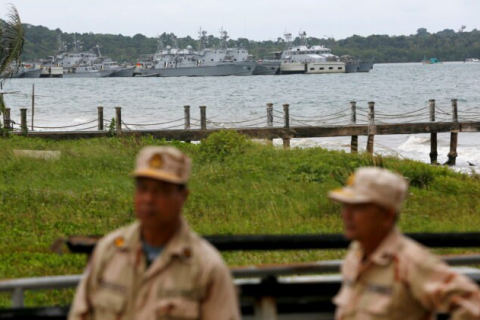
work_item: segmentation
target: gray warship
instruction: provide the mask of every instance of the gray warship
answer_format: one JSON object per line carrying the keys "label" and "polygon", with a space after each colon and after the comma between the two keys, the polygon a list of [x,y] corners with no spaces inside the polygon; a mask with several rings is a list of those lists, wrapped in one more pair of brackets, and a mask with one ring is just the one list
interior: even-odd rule
{"label": "gray warship", "polygon": [[[61,38],[59,34],[58,39],[59,46],[57,50],[57,54],[49,57],[49,61],[45,61],[41,77],[51,77],[55,76],[69,78],[92,78],[109,77],[116,74],[119,76],[133,76],[133,71],[134,67],[126,68],[121,68],[118,64],[107,57],[102,56],[98,45],[94,48],[88,51],[82,51],[82,43],[74,37],[72,52],[69,52],[66,43],[61,41]],[[57,72],[54,76],[53,71]]]}
{"label": "gray warship", "polygon": [[[207,40],[207,34],[205,30],[200,29],[199,34],[199,50],[195,51],[192,46],[188,46],[184,49],[179,49],[175,38],[173,46],[168,46],[164,47],[162,42],[159,39],[159,45],[156,53],[153,58],[154,63],[152,67],[147,67],[139,70],[141,76],[175,77],[186,76],[194,77],[213,76],[243,76],[252,75],[256,62],[247,60],[248,54],[247,49],[230,49],[226,47],[226,38],[222,38],[222,45],[218,48],[206,48]],[[223,36],[227,36],[226,31]]]}

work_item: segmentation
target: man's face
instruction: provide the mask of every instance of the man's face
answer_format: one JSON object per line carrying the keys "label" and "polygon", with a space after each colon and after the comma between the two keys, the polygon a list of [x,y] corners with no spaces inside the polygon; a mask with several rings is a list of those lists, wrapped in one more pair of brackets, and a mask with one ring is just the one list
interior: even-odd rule
{"label": "man's face", "polygon": [[137,219],[139,219],[143,225],[153,228],[163,228],[174,225],[178,220],[183,206],[188,196],[188,191],[186,188],[182,189],[176,184],[166,182],[148,178],[136,178],[136,188],[134,198],[135,211]]}
{"label": "man's face", "polygon": [[346,237],[350,240],[364,241],[376,236],[380,232],[383,230],[388,230],[393,226],[394,220],[394,212],[387,209],[384,209],[372,203],[354,204],[348,204],[344,203],[342,210],[342,217],[344,225],[344,232]]}

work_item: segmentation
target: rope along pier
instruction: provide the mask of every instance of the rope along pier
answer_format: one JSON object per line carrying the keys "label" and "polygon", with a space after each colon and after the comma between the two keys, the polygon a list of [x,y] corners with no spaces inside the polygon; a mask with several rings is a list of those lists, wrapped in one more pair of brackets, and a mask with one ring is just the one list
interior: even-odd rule
{"label": "rope along pier", "polygon": [[252,138],[268,140],[282,139],[284,148],[289,148],[291,138],[313,138],[351,136],[351,152],[358,152],[358,136],[368,136],[366,151],[370,153],[374,152],[374,135],[385,135],[431,133],[431,150],[430,155],[431,163],[437,163],[437,133],[451,132],[450,150],[447,165],[455,165],[457,156],[457,144],[459,132],[480,132],[480,107],[470,107],[463,110],[459,109],[457,99],[451,99],[450,111],[446,106],[438,107],[432,98],[428,106],[407,112],[391,114],[384,112],[376,112],[375,102],[368,102],[367,108],[358,107],[355,101],[350,102],[350,108],[321,113],[314,116],[300,115],[298,111],[290,113],[290,104],[275,107],[273,103],[266,103],[266,113],[260,112],[261,106],[253,118],[236,121],[229,119],[219,119],[220,115],[207,118],[207,106],[200,106],[200,119],[191,118],[190,106],[184,106],[184,118],[171,119],[158,117],[152,117],[157,121],[143,122],[122,119],[122,107],[115,107],[115,116],[110,123],[104,120],[103,107],[99,106],[97,119],[71,125],[34,126],[45,131],[27,131],[27,109],[20,109],[20,128],[14,128],[15,121],[11,120],[11,109],[6,109],[3,121],[5,128],[12,130],[12,134],[22,134],[26,136],[56,140],[90,138],[110,136],[146,135],[161,139],[185,141],[199,141],[220,130],[233,130]]}

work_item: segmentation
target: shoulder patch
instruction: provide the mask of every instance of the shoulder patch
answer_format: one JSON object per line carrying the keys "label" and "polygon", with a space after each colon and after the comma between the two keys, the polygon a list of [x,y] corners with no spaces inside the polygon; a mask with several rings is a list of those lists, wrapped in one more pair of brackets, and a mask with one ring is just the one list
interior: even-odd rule
{"label": "shoulder patch", "polygon": [[115,247],[119,248],[123,248],[125,244],[125,242],[124,237],[120,236],[119,235],[116,239],[115,237],[114,243]]}

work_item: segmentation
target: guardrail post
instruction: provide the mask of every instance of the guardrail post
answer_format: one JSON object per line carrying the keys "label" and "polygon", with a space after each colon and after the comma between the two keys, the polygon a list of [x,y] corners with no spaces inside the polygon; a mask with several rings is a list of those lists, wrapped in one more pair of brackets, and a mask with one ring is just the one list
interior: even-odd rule
{"label": "guardrail post", "polygon": [[28,134],[27,119],[27,110],[26,108],[22,108],[20,109],[21,113],[21,131],[23,135],[27,135]]}
{"label": "guardrail post", "polygon": [[268,297],[262,297],[257,301],[255,303],[255,311],[254,309],[255,316],[255,320],[262,320],[266,319],[270,320],[274,320],[278,319],[275,298],[270,296],[266,296]]}
{"label": "guardrail post", "polygon": [[369,111],[368,115],[369,125],[369,132],[367,140],[367,152],[371,154],[373,154],[374,146],[374,134],[371,134],[370,126],[374,126],[375,125],[374,114],[374,110],[375,102],[368,102]]}
{"label": "guardrail post", "polygon": [[15,308],[20,308],[24,307],[24,296],[23,289],[20,287],[18,287],[14,289],[12,295],[12,307]]}
{"label": "guardrail post", "polygon": [[[456,164],[456,159],[458,155],[457,152],[458,134],[458,130],[454,130],[451,132],[450,147],[450,151],[448,154],[448,160],[446,164],[450,166],[452,166]],[[457,103],[457,99],[453,99],[451,100],[452,106],[452,120],[454,123],[458,123],[458,114]]]}
{"label": "guardrail post", "polygon": [[[289,104],[283,104],[284,114],[284,128],[288,129],[289,127]],[[283,148],[285,149],[289,149],[290,147],[290,142],[291,138],[289,137],[284,137],[283,140]]]}
{"label": "guardrail post", "polygon": [[190,121],[190,107],[189,105],[185,105],[184,108],[184,122],[185,120],[184,129],[186,130],[190,130],[191,126]]}
{"label": "guardrail post", "polygon": [[206,116],[206,106],[200,106],[200,114],[201,126],[201,130],[205,130],[207,129]]}
{"label": "guardrail post", "polygon": [[11,109],[6,107],[3,115],[4,121],[4,125],[5,129],[9,130],[13,129],[11,127],[11,120],[10,115]]}
{"label": "guardrail post", "polygon": [[120,106],[116,106],[118,107],[115,107],[116,115],[116,133],[119,135],[123,134],[122,133],[122,127],[121,110],[122,108]]}
{"label": "guardrail post", "polygon": [[[357,153],[358,151],[358,137],[357,135],[353,135],[352,137],[351,135],[351,153]],[[355,100],[350,102],[351,106],[351,122],[352,124],[356,124],[356,104]]]}
{"label": "guardrail post", "polygon": [[[437,149],[437,133],[432,131],[431,136],[431,150],[429,156],[430,156],[431,164],[437,164],[437,158],[438,154]],[[430,120],[431,122],[435,122],[435,102],[434,98],[429,100]]]}
{"label": "guardrail post", "polygon": [[98,129],[99,131],[103,131],[104,129],[104,124],[103,109],[105,109],[101,106],[99,106],[97,107],[98,115]]}

